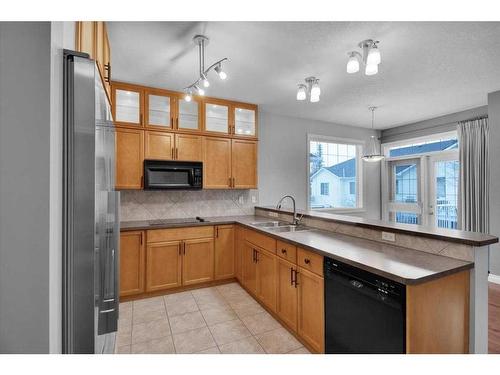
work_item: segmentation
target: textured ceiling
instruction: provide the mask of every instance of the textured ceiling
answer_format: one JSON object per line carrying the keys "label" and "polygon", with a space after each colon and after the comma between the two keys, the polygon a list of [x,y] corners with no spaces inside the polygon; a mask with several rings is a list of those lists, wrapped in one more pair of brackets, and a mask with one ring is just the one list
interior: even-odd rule
{"label": "textured ceiling", "polygon": [[[375,116],[375,128],[383,129],[426,119],[487,104],[487,93],[500,89],[500,22],[255,22],[109,22],[108,27],[112,51],[113,79],[164,88],[179,90],[196,79],[198,62],[197,49],[190,39],[196,34],[203,33],[211,39],[206,49],[206,66],[223,57],[229,58],[226,68],[229,78],[222,82],[213,74],[207,95],[255,103],[264,111],[308,119],[322,120],[346,125],[370,127],[370,115],[367,106],[378,106]],[[382,63],[376,76],[369,76],[359,73],[349,76],[345,71],[347,52],[354,49],[360,41],[369,38],[380,40]],[[295,98],[297,84],[310,74],[320,78],[322,95],[319,103],[297,102]]]}

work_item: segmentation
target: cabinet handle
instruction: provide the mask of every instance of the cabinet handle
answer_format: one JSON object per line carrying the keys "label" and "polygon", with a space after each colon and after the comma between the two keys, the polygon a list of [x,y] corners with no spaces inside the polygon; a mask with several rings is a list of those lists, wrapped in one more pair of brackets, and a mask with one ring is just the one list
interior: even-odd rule
{"label": "cabinet handle", "polygon": [[232,180],[230,176],[228,180],[229,182],[228,183],[229,187],[232,187]]}
{"label": "cabinet handle", "polygon": [[233,177],[232,180],[232,186],[234,189],[235,185],[235,177]]}
{"label": "cabinet handle", "polygon": [[219,234],[219,228],[217,225],[216,230],[216,238],[218,238]]}
{"label": "cabinet handle", "polygon": [[253,262],[256,263],[256,251],[257,250],[253,249]]}
{"label": "cabinet handle", "polygon": [[259,259],[259,255],[258,257],[259,253],[256,249],[256,263],[258,263]]}
{"label": "cabinet handle", "polygon": [[172,116],[170,120],[171,128],[175,127],[174,126],[174,120]]}
{"label": "cabinet handle", "polygon": [[140,125],[143,125],[143,115],[144,114],[140,113]]}
{"label": "cabinet handle", "polygon": [[142,246],[143,242],[143,234],[141,231],[140,239],[140,243]]}
{"label": "cabinet handle", "polygon": [[183,242],[183,253],[185,256],[186,252],[186,244],[187,243]]}
{"label": "cabinet handle", "polygon": [[293,285],[294,284],[293,271],[294,271],[292,267],[290,269],[290,285]]}
{"label": "cabinet handle", "polygon": [[282,250],[281,248],[281,253],[284,254],[288,253],[287,252],[287,250],[283,248]]}
{"label": "cabinet handle", "polygon": [[298,285],[299,285],[297,281],[298,279],[298,271],[296,270],[294,270],[295,277],[294,278],[294,285],[296,289]]}
{"label": "cabinet handle", "polygon": [[176,148],[176,160],[178,160],[178,148]]}
{"label": "cabinet handle", "polygon": [[306,258],[304,260],[305,265],[306,264],[310,264],[310,259]]}
{"label": "cabinet handle", "polygon": [[178,246],[179,251],[179,255],[182,255],[182,242],[180,242]]}
{"label": "cabinet handle", "polygon": [[179,121],[178,116],[175,121],[176,125],[177,130],[179,126]]}
{"label": "cabinet handle", "polygon": [[107,71],[107,75],[104,76],[104,78],[105,82],[109,83],[111,80],[111,66],[109,62],[108,63],[104,65],[104,69],[106,73]]}

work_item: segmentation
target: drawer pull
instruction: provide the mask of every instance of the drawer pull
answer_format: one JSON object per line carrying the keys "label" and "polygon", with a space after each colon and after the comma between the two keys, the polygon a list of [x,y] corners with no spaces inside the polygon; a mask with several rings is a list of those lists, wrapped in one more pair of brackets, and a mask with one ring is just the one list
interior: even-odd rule
{"label": "drawer pull", "polygon": [[304,260],[305,265],[306,264],[310,264],[310,259],[306,258]]}
{"label": "drawer pull", "polygon": [[281,249],[281,253],[284,254],[288,253],[287,252],[287,250],[285,249]]}

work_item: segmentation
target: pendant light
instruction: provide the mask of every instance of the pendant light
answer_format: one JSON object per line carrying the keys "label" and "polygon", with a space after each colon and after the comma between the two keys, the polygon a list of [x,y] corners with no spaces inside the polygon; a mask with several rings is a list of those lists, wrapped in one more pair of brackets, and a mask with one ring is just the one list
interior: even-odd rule
{"label": "pendant light", "polygon": [[[378,150],[377,140],[375,135],[372,135],[370,138],[369,144],[367,148],[367,152],[363,155],[362,159],[367,162],[376,162],[380,161],[385,158],[384,157]],[[370,112],[371,110],[372,116],[372,122],[371,126],[372,132],[374,129],[374,112],[377,107],[369,107]]]}

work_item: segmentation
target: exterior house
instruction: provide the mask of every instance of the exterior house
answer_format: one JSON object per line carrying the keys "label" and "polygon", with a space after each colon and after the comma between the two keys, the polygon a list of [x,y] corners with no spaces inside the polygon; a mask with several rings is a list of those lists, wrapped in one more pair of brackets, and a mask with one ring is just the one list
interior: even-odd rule
{"label": "exterior house", "polygon": [[310,176],[311,202],[311,208],[334,208],[338,207],[347,208],[352,208],[356,207],[356,159],[352,158],[343,162],[327,167],[322,167]]}

